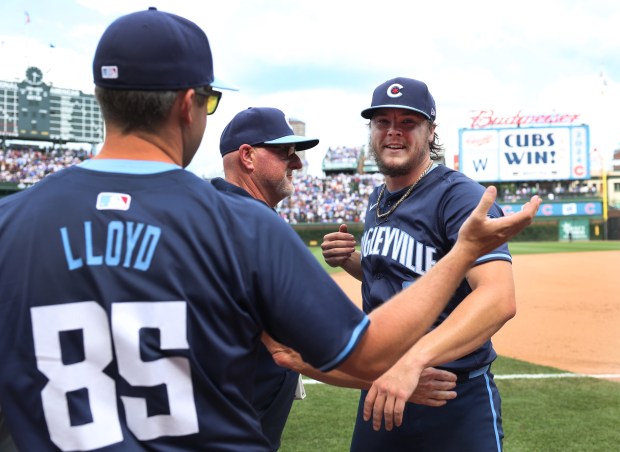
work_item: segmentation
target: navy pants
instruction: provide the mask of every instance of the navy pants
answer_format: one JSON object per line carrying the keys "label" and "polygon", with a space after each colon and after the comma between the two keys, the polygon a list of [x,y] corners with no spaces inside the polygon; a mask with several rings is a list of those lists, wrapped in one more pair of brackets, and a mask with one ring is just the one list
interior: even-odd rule
{"label": "navy pants", "polygon": [[446,452],[486,452],[503,450],[503,437],[500,396],[490,370],[479,375],[457,382],[456,391],[458,396],[442,407],[430,407],[407,403],[402,425],[386,432],[384,425],[378,433],[372,429],[372,421],[363,421],[363,405],[367,391],[361,393],[356,422],[351,445],[351,452],[403,451]]}

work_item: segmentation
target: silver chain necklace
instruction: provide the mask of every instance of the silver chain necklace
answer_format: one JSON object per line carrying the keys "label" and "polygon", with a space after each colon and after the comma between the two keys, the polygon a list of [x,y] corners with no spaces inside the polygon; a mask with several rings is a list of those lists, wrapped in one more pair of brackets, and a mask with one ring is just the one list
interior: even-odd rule
{"label": "silver chain necklace", "polygon": [[432,160],[419,177],[409,188],[403,195],[387,212],[383,213],[379,213],[379,207],[381,199],[386,186],[385,182],[380,192],[378,197],[376,211],[376,215],[377,219],[381,219],[386,217],[393,213],[398,206],[410,195],[413,189],[420,181],[430,170],[433,164]]}

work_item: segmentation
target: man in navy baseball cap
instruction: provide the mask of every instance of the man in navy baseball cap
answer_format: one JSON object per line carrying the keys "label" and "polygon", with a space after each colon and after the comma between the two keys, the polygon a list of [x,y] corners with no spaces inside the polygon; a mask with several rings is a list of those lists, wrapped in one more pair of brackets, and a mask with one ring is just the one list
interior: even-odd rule
{"label": "man in navy baseball cap", "polygon": [[[508,247],[504,244],[482,256],[468,273],[427,334],[415,344],[399,363],[374,382],[369,391],[362,391],[350,448],[351,452],[383,450],[411,450],[411,444],[421,445],[420,449],[448,451],[463,450],[479,451],[502,450],[503,434],[500,395],[490,368],[497,355],[490,338],[515,314],[516,302],[511,264],[512,260]],[[383,230],[415,239],[419,248],[415,252],[420,265],[403,265],[397,255],[401,246],[384,240],[381,253],[370,248],[346,255],[345,250],[354,250],[354,239],[341,224],[337,233],[326,234],[322,246],[328,265],[339,265],[363,282],[363,308],[368,314],[444,260],[447,252],[454,247],[461,227],[484,193],[484,187],[464,174],[437,163],[443,149],[437,134],[435,102],[425,83],[407,77],[395,77],[374,88],[371,105],[360,113],[369,121],[369,150],[374,154],[380,173],[384,175],[384,183],[369,195],[363,237],[374,237]],[[421,369],[438,364],[456,375],[457,403],[449,402],[440,409],[430,409],[408,401],[412,384],[417,384]],[[504,216],[499,205],[495,202],[487,214],[491,219]],[[367,422],[371,411],[373,422]],[[479,315],[484,312],[484,321]]]}
{"label": "man in navy baseball cap", "polygon": [[220,150],[223,160],[225,179],[216,178],[211,181],[220,191],[230,191],[251,196],[263,202],[273,209],[281,201],[294,193],[293,172],[302,168],[302,162],[296,152],[309,149],[318,145],[318,139],[295,135],[283,112],[277,108],[261,107],[251,107],[238,113],[223,130],[220,141]]}
{"label": "man in navy baseball cap", "polygon": [[[215,178],[210,181],[220,191],[258,200],[274,210],[277,204],[294,193],[293,172],[302,168],[302,162],[296,152],[313,148],[319,143],[318,139],[295,135],[282,111],[276,108],[252,107],[238,113],[225,128],[221,136],[220,149],[223,159],[225,179]],[[254,407],[259,416],[263,432],[270,442],[274,451],[279,449],[282,434],[296,394],[304,393],[299,373],[276,365],[267,349],[262,345],[259,350],[259,357],[256,368]]]}
{"label": "man in navy baseball cap", "polygon": [[430,120],[434,122],[436,118],[436,110],[434,98],[430,93],[425,83],[414,79],[402,77],[398,77],[389,80],[378,86],[374,91],[371,106],[361,112],[362,117],[370,120],[378,109],[387,108],[397,108],[414,111],[420,113]]}

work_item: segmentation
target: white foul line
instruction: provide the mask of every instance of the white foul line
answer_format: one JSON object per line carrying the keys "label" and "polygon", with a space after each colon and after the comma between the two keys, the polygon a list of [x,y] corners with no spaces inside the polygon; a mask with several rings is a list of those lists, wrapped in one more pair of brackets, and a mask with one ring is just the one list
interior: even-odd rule
{"label": "white foul line", "polygon": [[[516,374],[494,375],[495,380],[527,379],[539,379],[562,378],[587,378],[610,379],[620,379],[620,374],[592,374],[570,373],[544,373],[542,374]],[[312,379],[303,378],[303,384],[324,384],[322,382]]]}
{"label": "white foul line", "polygon": [[620,378],[620,374],[593,374],[571,373],[552,373],[548,374],[544,373],[545,374],[518,374],[498,375],[494,375],[494,379],[498,380],[503,379],[534,379],[557,378],[590,378],[609,379],[613,379]]}

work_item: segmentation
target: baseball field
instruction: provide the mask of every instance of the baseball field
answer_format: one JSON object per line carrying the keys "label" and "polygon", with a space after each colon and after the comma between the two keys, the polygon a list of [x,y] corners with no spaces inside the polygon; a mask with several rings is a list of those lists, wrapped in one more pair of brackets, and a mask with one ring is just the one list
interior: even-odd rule
{"label": "baseball field", "polygon": [[[620,450],[620,273],[620,242],[595,242],[551,243],[511,243],[517,300],[517,315],[492,338],[500,357],[492,367],[502,395],[506,451],[599,451]],[[307,383],[307,399],[295,403],[284,434],[281,451],[347,451],[356,413],[358,391]],[[333,272],[332,276],[356,303],[361,303],[360,283],[343,272]],[[321,263],[320,249],[312,249]]]}

